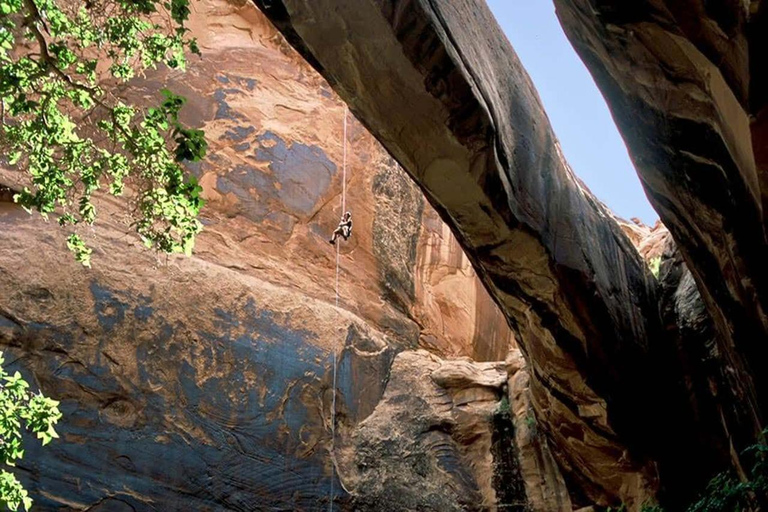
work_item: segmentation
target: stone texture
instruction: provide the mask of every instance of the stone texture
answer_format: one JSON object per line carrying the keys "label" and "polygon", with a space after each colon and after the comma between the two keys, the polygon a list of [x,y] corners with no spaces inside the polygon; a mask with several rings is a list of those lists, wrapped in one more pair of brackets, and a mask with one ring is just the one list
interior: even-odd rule
{"label": "stone texture", "polygon": [[647,411],[674,419],[686,398],[676,383],[681,375],[659,373],[650,383],[646,377],[648,367],[672,367],[658,359],[673,355],[655,351],[652,341],[663,345],[654,282],[642,260],[606,209],[574,178],[564,159],[531,83],[485,4],[467,1],[385,0],[373,2],[285,0],[257,3],[291,42],[330,82],[355,113],[411,175],[452,230],[515,330],[516,339],[529,360],[531,394],[543,433],[556,448],[558,463],[572,473],[575,490],[589,502],[604,505],[625,502],[637,506],[656,492],[656,457],[673,456],[676,440],[669,437]]}
{"label": "stone texture", "polygon": [[[325,510],[332,481],[339,510],[599,509],[624,502],[633,511],[654,496],[678,507],[713,471],[741,464],[737,452],[759,431],[768,380],[753,368],[765,356],[766,156],[766,72],[755,49],[765,35],[765,3],[555,0],[563,24],[606,94],[653,202],[678,245],[665,248],[659,282],[645,268],[667,240],[662,226],[622,225],[575,179],[560,151],[533,86],[485,5],[465,0],[256,0],[266,18],[249,3],[198,2],[191,25],[205,54],[184,76],[163,69],[135,81],[126,93],[143,102],[168,85],[190,99],[185,119],[210,134],[210,159],[193,167],[209,202],[194,259],[158,258],[139,249],[117,200],[99,200],[102,222],[85,236],[96,249],[92,273],[77,266],[64,248],[64,232],[31,218],[0,197],[0,343],[66,411],[61,440],[45,452],[31,446],[21,472],[42,510]],[[349,204],[354,213],[355,235],[340,247],[340,308],[333,307],[336,255],[325,240],[340,216],[342,99],[362,121],[350,120]],[[339,353],[335,462],[330,455],[332,353]],[[0,169],[1,186],[17,187],[24,180],[19,171]],[[515,339],[521,346],[503,363]]]}
{"label": "stone texture", "polygon": [[[756,164],[756,155],[764,145],[758,125],[766,94],[756,85],[765,72],[750,73],[760,60],[748,58],[760,36],[765,6],[757,2],[744,2],[634,2],[630,3],[557,0],[558,13],[569,36],[587,64],[604,93],[628,145],[650,199],[674,237],[697,283],[721,337],[750,359],[762,360],[766,344],[755,341],[766,336],[765,293],[765,168]],[[754,123],[754,137],[749,134]],[[763,385],[757,381],[758,393]]]}
{"label": "stone texture", "polygon": [[[415,277],[417,299],[415,313],[422,330],[420,345],[444,357],[470,356],[477,361],[488,361],[503,360],[511,346],[515,346],[514,338],[505,318],[476,275],[470,261],[455,238],[433,209],[427,208],[423,216],[424,228],[418,241],[419,255]],[[471,350],[464,346],[464,340],[473,340]]]}
{"label": "stone texture", "polygon": [[[489,485],[492,462],[490,449],[491,439],[489,416],[501,396],[499,389],[489,389],[487,395],[472,397],[460,407],[455,406],[450,393],[436,384],[429,376],[439,368],[441,360],[425,351],[400,353],[395,360],[384,396],[373,412],[352,436],[352,445],[343,449],[344,459],[340,472],[347,487],[355,497],[355,508],[362,511],[381,510],[384,503],[391,510],[455,511],[466,510],[485,510],[494,508],[495,496]],[[476,473],[486,471],[488,478],[478,480]]]}
{"label": "stone texture", "polygon": [[525,489],[530,509],[534,511],[572,511],[572,506],[568,489],[545,435],[539,428],[530,391],[530,377],[524,360],[520,351],[511,351],[506,362],[508,377],[508,398],[511,409],[515,435],[515,443],[519,453],[520,468],[525,484]]}
{"label": "stone texture", "polygon": [[661,221],[657,221],[651,228],[638,219],[634,218],[629,222],[619,218],[616,218],[623,232],[626,234],[641,256],[647,263],[662,256],[669,233]]}
{"label": "stone texture", "polygon": [[[721,370],[711,370],[713,376],[724,372],[736,375],[732,407],[743,414],[724,414],[725,430],[732,433],[737,452],[752,442],[765,422],[764,411],[768,398],[768,374],[759,366],[768,356],[768,289],[766,221],[768,217],[768,169],[765,158],[766,136],[764,117],[766,101],[765,71],[766,3],[757,1],[631,1],[555,0],[557,12],[566,33],[603,92],[631,154],[648,197],[672,235],[690,274],[677,272],[680,282],[679,300],[691,301],[694,281],[717,335],[690,331],[691,307],[681,310],[682,330],[693,338],[683,344],[701,355],[716,354]],[[730,458],[727,442],[719,454],[692,448],[698,462],[691,472],[671,470],[692,477],[688,492],[705,482],[701,467],[723,467],[718,461]],[[722,386],[717,386],[715,403],[727,403]],[[694,401],[711,401],[708,390]],[[710,453],[712,458],[704,462],[704,453]]]}
{"label": "stone texture", "polygon": [[[353,497],[356,511],[381,510],[384,503],[391,510],[448,511],[538,511],[569,510],[567,492],[555,464],[546,468],[550,473],[542,474],[533,456],[552,463],[552,458],[544,445],[525,444],[526,454],[518,450],[520,425],[532,425],[530,417],[524,419],[511,412],[505,391],[508,375],[504,361],[479,363],[466,359],[442,359],[424,350],[400,352],[395,359],[384,395],[372,414],[362,422],[350,437],[350,443],[341,449],[341,478]],[[559,484],[556,490],[565,501],[561,508],[550,508],[553,501],[528,492],[544,494],[552,492],[551,483]]]}
{"label": "stone texture", "polygon": [[693,277],[672,239],[667,236],[660,271],[660,305],[665,327],[674,346],[679,367],[686,376],[685,383],[693,413],[680,427],[692,435],[689,457],[678,459],[678,468],[670,467],[671,475],[665,475],[665,480],[671,484],[678,480],[677,491],[664,496],[669,505],[681,508],[688,504],[693,496],[679,489],[694,488],[728,466],[743,474],[739,447],[752,442],[754,433],[760,426],[756,419],[758,414],[749,398],[749,380],[740,375],[738,366],[720,348],[721,342]]}
{"label": "stone texture", "polygon": [[[189,98],[184,120],[207,131],[210,157],[189,169],[200,178],[208,202],[203,215],[205,228],[190,259],[148,253],[130,232],[122,200],[98,198],[99,223],[81,234],[94,248],[92,272],[76,265],[66,248],[64,231],[0,200],[0,346],[45,392],[62,401],[61,439],[43,451],[31,443],[20,471],[41,510],[327,510],[331,478],[338,510],[352,509],[352,501],[335,475],[329,454],[333,351],[338,354],[337,444],[342,447],[358,424],[375,410],[388,380],[395,353],[422,345],[439,354],[503,360],[514,337],[465,258],[455,255],[458,245],[414,185],[374,139],[353,117],[349,117],[348,203],[354,215],[355,232],[350,242],[340,245],[340,308],[334,307],[335,251],[326,240],[340,217],[343,103],[251,4],[209,0],[195,3],[191,26],[205,56],[192,60],[185,75],[161,69],[135,81],[125,92],[138,101],[156,97],[165,86]],[[18,186],[25,176],[14,169],[0,169],[0,184]],[[458,464],[450,469],[460,476],[472,470]],[[466,313],[461,318],[441,318],[454,310]]]}
{"label": "stone texture", "polygon": [[[766,374],[755,367],[768,356],[766,205],[768,176],[765,165],[766,69],[761,65],[767,19],[765,2],[559,0],[555,2],[563,26],[605,94],[634,159],[650,199],[676,241],[693,279],[679,281],[687,309],[665,296],[665,329],[661,329],[656,286],[614,219],[575,179],[563,159],[531,83],[486,7],[478,2],[437,0],[346,2],[291,0],[255,2],[352,107],[361,120],[407,170],[454,233],[508,319],[529,362],[532,404],[563,471],[575,506],[624,502],[634,510],[661,488],[663,498],[678,503],[703,484],[706,473],[729,459],[739,465],[728,442],[706,448],[706,439],[722,430],[737,432],[736,451],[757,436],[768,389]],[[694,281],[715,328],[716,362],[702,373],[680,353],[690,342],[701,355],[708,350],[688,327]],[[628,229],[647,259],[660,256],[665,229],[658,226],[652,238]],[[699,384],[711,376],[716,381],[730,371],[740,383],[730,398]],[[727,405],[722,427],[714,427],[696,408],[703,403]],[[665,417],[663,426],[651,418]],[[644,378],[652,367],[654,379]]]}
{"label": "stone texture", "polygon": [[201,259],[178,259],[159,265],[151,254],[126,246],[121,230],[98,228],[96,232],[102,263],[94,272],[79,268],[61,248],[62,234],[54,225],[44,226],[22,212],[4,212],[0,218],[5,235],[0,286],[0,340],[43,390],[60,400],[65,419],[59,429],[62,439],[43,450],[30,441],[23,464],[24,475],[35,475],[27,482],[40,510],[86,510],[107,499],[124,502],[128,510],[248,510],[255,506],[283,510],[309,510],[327,501],[329,466],[330,351],[346,341],[339,369],[339,408],[353,421],[360,418],[382,392],[394,344],[347,311]]}

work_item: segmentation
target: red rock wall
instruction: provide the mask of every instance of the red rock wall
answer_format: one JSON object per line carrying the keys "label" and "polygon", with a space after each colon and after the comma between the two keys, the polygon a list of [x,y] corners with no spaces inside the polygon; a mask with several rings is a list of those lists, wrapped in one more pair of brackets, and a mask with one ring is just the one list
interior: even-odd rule
{"label": "red rock wall", "polygon": [[416,267],[416,300],[415,313],[422,327],[420,344],[441,355],[450,356],[468,355],[479,361],[499,360],[515,342],[503,316],[477,277],[468,259],[449,229],[428,206],[423,217],[424,222],[419,241],[418,260]]}
{"label": "red rock wall", "polygon": [[[61,439],[43,451],[30,443],[23,474],[40,510],[80,509],[99,510],[304,510],[327,506],[330,480],[336,477],[330,461],[331,352],[339,353],[337,432],[341,442],[372,412],[382,396],[395,352],[422,346],[440,355],[463,355],[501,361],[513,342],[509,329],[450,234],[418,190],[368,132],[350,116],[348,134],[347,202],[354,215],[354,235],[340,252],[340,309],[334,308],[335,249],[326,242],[341,213],[342,104],[323,79],[304,62],[251,4],[210,0],[193,3],[192,27],[204,56],[192,61],[186,74],[161,70],[136,81],[126,93],[136,99],[153,98],[165,86],[189,98],[184,120],[205,129],[210,142],[209,158],[190,170],[200,177],[208,202],[203,217],[205,227],[192,258],[166,257],[147,252],[130,232],[122,201],[104,197],[97,202],[101,221],[82,235],[94,248],[93,271],[78,266],[67,251],[64,231],[7,203],[0,204],[0,343],[44,391],[62,402]],[[21,172],[0,168],[0,183],[16,186],[24,180]],[[349,496],[336,484],[335,498],[340,508],[349,508]]]}
{"label": "red rock wall", "polygon": [[[222,257],[221,240],[229,248],[235,240],[240,251],[234,256],[243,271],[271,282],[285,283],[322,300],[333,301],[335,251],[325,242],[341,215],[341,197],[343,104],[322,78],[288,46],[261,13],[249,4],[238,7],[222,2],[200,3],[192,26],[205,56],[173,85],[190,99],[189,122],[207,121],[203,124],[212,142],[209,157],[198,171],[209,202],[206,214],[209,221],[197,254],[213,259]],[[383,329],[411,339],[418,336],[424,345],[443,355],[473,355],[482,360],[502,360],[513,340],[505,320],[478,280],[454,237],[412,183],[372,136],[350,114],[348,118],[347,203],[354,220],[354,237],[341,246],[340,299],[343,306]],[[150,77],[148,85],[157,88],[167,77]]]}

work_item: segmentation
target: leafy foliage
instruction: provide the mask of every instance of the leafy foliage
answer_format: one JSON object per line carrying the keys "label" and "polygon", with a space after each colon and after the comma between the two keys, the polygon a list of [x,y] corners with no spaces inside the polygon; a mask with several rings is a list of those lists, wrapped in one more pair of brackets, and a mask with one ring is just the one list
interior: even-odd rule
{"label": "leafy foliage", "polygon": [[509,400],[506,394],[504,394],[501,399],[494,413],[501,416],[508,416],[511,414],[511,410]]}
{"label": "leafy foliage", "polygon": [[[723,511],[744,512],[764,508],[768,494],[768,445],[763,441],[747,449],[745,455],[753,460],[753,465],[746,481],[741,481],[731,472],[721,473],[710,481],[705,491],[693,505],[688,508],[688,512],[718,512]],[[768,431],[762,433],[766,435]]]}
{"label": "leafy foliage", "polygon": [[92,195],[103,188],[116,197],[128,189],[133,192],[131,214],[134,226],[145,245],[167,252],[191,253],[195,237],[202,227],[197,216],[203,204],[201,189],[193,177],[186,178],[180,162],[201,160],[208,148],[202,131],[185,127],[178,118],[185,99],[163,90],[163,100],[155,108],[141,109],[118,97],[122,83],[161,63],[173,69],[184,69],[186,51],[200,54],[195,40],[189,38],[184,24],[190,13],[188,0],[0,0],[0,150],[9,164],[28,171],[27,187],[14,198],[28,210],[36,210],[44,217],[56,213],[59,224],[72,230],[67,243],[78,261],[89,267],[91,252],[74,227],[94,223],[97,214]]}
{"label": "leafy foliage", "polygon": [[651,272],[656,279],[660,278],[659,277],[661,260],[661,256],[657,256],[657,257],[651,259],[649,263],[649,265]]}
{"label": "leafy foliage", "polygon": [[[58,436],[54,428],[61,416],[57,402],[38,393],[29,393],[29,384],[24,380],[19,372],[9,375],[3,368],[4,359],[0,351],[0,459],[6,466],[14,466],[16,461],[22,458],[24,454],[21,432],[23,427],[36,434],[44,446]],[[0,504],[15,512],[20,506],[27,510],[31,507],[32,501],[27,492],[13,474],[3,469],[0,472]]]}
{"label": "leafy foliage", "polygon": [[[687,508],[687,512],[749,512],[759,510],[764,510],[768,499],[768,444],[764,440],[748,448],[744,453],[747,458],[752,460],[752,466],[747,479],[742,481],[732,472],[726,472],[716,475],[708,484],[696,501]],[[655,504],[644,504],[640,512],[664,512],[663,508]],[[608,509],[608,512],[612,511],[621,512],[627,510],[623,504],[619,509]],[[763,437],[768,436],[768,430],[763,432]]]}

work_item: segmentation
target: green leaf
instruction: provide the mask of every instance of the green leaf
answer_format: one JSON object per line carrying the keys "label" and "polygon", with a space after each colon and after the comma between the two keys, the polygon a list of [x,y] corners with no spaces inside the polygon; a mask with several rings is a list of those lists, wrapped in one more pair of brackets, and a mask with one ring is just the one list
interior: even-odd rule
{"label": "green leaf", "polygon": [[[0,375],[5,383],[0,389],[0,437],[3,441],[0,445],[0,456],[7,467],[15,467],[15,461],[24,457],[21,433],[23,427],[35,432],[44,432],[43,445],[55,437],[50,434],[56,432],[52,429],[61,416],[58,406],[58,402],[38,393],[31,394],[25,391],[29,385],[18,370],[12,375],[8,375],[3,368],[4,359],[0,351]],[[30,509],[33,503],[27,492],[13,474],[3,469],[0,473],[0,503],[11,510],[18,510],[21,506],[26,510]]]}
{"label": "green leaf", "polygon": [[[159,104],[149,107],[121,102],[101,89],[95,72],[99,64],[121,82],[163,63],[184,70],[187,51],[199,54],[199,47],[184,25],[190,15],[189,0],[106,0],[97,13],[81,5],[77,10],[61,0],[0,0],[0,96],[6,121],[0,127],[0,149],[10,164],[27,173],[28,186],[13,198],[29,212],[38,212],[44,219],[53,213],[62,227],[98,222],[97,197],[105,192],[120,196],[128,183],[139,195],[138,209],[129,211],[137,234],[146,246],[165,252],[190,254],[197,234],[203,228],[197,217],[204,203],[197,182],[186,182],[184,170],[177,162],[203,160],[208,147],[203,131],[181,125],[179,118],[187,99],[164,89]],[[88,267],[93,251],[74,233],[65,242],[77,261]],[[46,47],[40,49],[36,32],[45,28]],[[100,48],[100,60],[93,59],[93,46]],[[172,19],[171,25],[157,22]],[[40,58],[46,51],[49,59]]]}
{"label": "green leaf", "polygon": [[82,239],[76,234],[71,234],[67,240],[67,245],[71,252],[72,251],[75,256],[76,261],[80,262],[84,267],[90,267],[90,257],[93,250],[86,246]]}

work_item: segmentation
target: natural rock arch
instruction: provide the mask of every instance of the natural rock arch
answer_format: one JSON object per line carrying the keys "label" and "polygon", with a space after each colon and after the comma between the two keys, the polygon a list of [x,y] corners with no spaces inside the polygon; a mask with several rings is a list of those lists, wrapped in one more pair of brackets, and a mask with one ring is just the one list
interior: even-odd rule
{"label": "natural rock arch", "polygon": [[[566,29],[607,94],[635,157],[650,146],[656,159],[639,167],[652,201],[680,245],[717,327],[718,368],[698,372],[685,357],[674,317],[662,329],[656,284],[606,208],[587,191],[567,167],[532,83],[484,3],[465,0],[255,0],[258,5],[308,61],[323,74],[359,118],[411,175],[460,241],[489,290],[506,315],[530,363],[534,407],[554,443],[560,462],[583,491],[598,503],[656,492],[658,471],[673,500],[687,495],[735,451],[759,431],[761,384],[754,388],[745,360],[765,354],[764,275],[757,262],[765,260],[765,233],[760,216],[760,186],[766,174],[754,171],[751,144],[737,137],[749,128],[735,101],[706,88],[714,113],[735,113],[702,119],[701,140],[733,150],[705,156],[705,162],[691,154],[688,174],[712,164],[734,169],[720,187],[681,188],[669,170],[686,150],[681,113],[657,106],[654,122],[633,133],[632,78],[637,48],[623,43],[628,34],[647,44],[658,34],[657,44],[671,38],[692,49],[681,56],[710,63],[720,54],[711,40],[688,42],[683,21],[659,7],[664,22],[659,30],[645,14],[636,19],[629,15],[645,10],[612,2],[556,1]],[[720,380],[726,365],[737,372],[740,389],[730,389]],[[748,198],[740,218],[722,196]],[[716,82],[721,70],[731,79],[730,59],[709,67]],[[663,67],[662,59],[647,58],[641,63],[653,71]],[[707,388],[708,379],[724,384],[716,397]],[[687,90],[680,88],[677,108],[684,109]],[[724,319],[732,312],[739,328]],[[675,71],[685,75],[680,59]],[[646,31],[633,32],[641,21]]]}

